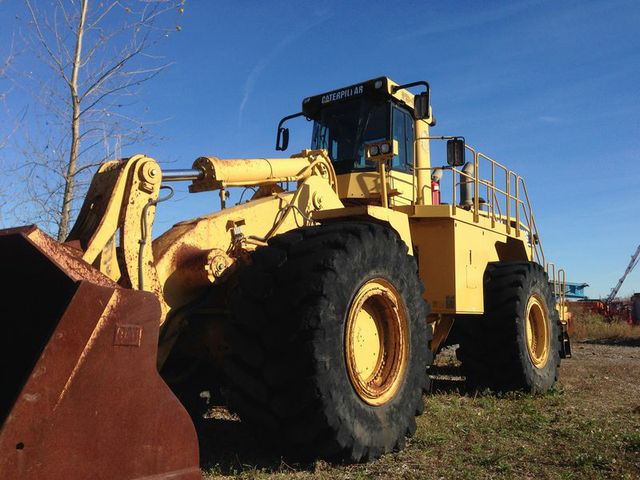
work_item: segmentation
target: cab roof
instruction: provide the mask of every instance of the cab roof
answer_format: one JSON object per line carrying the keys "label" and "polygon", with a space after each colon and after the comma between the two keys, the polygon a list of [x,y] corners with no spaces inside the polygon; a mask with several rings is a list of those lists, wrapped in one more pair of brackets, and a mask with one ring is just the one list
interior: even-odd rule
{"label": "cab roof", "polygon": [[305,116],[309,118],[315,118],[323,107],[361,97],[366,97],[374,99],[379,99],[392,98],[398,103],[405,105],[411,109],[414,107],[414,95],[405,89],[394,90],[399,85],[387,77],[380,77],[365,81],[345,87],[305,98],[302,103],[302,111]]}

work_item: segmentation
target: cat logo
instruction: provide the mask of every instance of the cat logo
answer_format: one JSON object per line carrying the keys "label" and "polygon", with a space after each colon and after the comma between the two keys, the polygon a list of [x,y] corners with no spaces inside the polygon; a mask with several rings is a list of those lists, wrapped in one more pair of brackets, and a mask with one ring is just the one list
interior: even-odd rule
{"label": "cat logo", "polygon": [[329,93],[322,96],[321,103],[324,104],[332,102],[349,98],[353,96],[362,94],[364,90],[363,84],[350,87]]}

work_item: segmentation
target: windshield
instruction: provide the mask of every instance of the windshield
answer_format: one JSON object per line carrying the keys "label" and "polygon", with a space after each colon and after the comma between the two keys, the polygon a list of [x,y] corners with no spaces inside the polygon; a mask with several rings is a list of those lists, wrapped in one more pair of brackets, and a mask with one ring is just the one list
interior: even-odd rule
{"label": "windshield", "polygon": [[375,163],[365,161],[365,144],[388,139],[390,130],[389,121],[389,104],[385,102],[374,102],[366,98],[361,98],[328,106],[321,109],[319,118],[314,121],[312,144],[312,149],[326,149],[329,153],[337,174],[358,170],[376,168]]}

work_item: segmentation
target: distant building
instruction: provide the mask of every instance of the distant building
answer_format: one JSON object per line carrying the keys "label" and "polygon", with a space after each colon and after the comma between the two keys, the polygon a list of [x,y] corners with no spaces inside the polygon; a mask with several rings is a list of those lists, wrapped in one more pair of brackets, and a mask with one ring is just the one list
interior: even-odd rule
{"label": "distant building", "polygon": [[566,287],[565,294],[567,299],[572,299],[577,300],[586,299],[587,295],[585,294],[584,289],[589,286],[587,283],[580,283],[566,282]]}

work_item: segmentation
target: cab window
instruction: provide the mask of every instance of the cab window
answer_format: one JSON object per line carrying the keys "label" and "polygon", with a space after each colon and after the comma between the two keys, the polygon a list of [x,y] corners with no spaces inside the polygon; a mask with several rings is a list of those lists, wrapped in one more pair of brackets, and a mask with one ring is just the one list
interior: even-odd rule
{"label": "cab window", "polygon": [[312,143],[312,149],[326,149],[332,159],[336,173],[340,174],[358,170],[372,170],[376,169],[376,163],[367,161],[365,157],[365,146],[370,143],[374,143],[388,139],[390,128],[389,122],[390,114],[390,107],[388,102],[373,101],[367,98],[362,97],[357,99],[341,102],[323,107],[313,126]]}
{"label": "cab window", "polygon": [[392,160],[391,168],[397,170],[410,172],[413,166],[414,144],[414,124],[412,116],[406,111],[394,105],[393,110],[392,126],[393,134],[393,139],[398,142],[398,155],[395,155]]}

